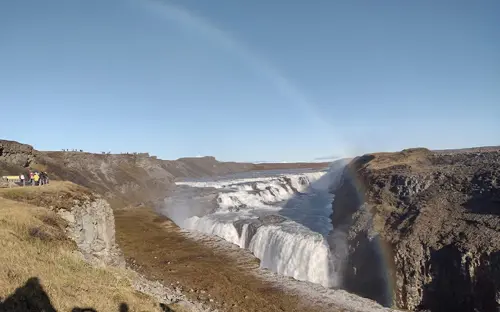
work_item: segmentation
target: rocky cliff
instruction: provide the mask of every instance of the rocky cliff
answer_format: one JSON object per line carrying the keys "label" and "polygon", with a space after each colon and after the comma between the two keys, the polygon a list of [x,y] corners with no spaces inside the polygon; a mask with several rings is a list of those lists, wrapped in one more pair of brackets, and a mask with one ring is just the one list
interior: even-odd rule
{"label": "rocky cliff", "polygon": [[0,176],[12,174],[16,175],[30,168],[48,172],[50,177],[54,179],[70,181],[88,188],[104,196],[113,207],[144,204],[152,206],[155,201],[163,199],[174,185],[173,180],[180,178],[194,178],[206,176],[223,175],[232,173],[257,170],[283,169],[326,166],[325,163],[308,164],[304,163],[272,164],[258,165],[250,163],[221,162],[212,157],[181,158],[176,160],[163,160],[145,153],[123,154],[97,154],[82,152],[57,151],[49,152],[37,151],[32,146],[12,141],[0,140]]}
{"label": "rocky cliff", "polygon": [[[0,286],[0,311],[97,311],[115,311],[120,306],[127,305],[131,311],[190,311],[197,312],[208,311],[207,307],[201,302],[187,298],[177,287],[166,287],[157,281],[154,282],[125,267],[125,261],[115,239],[115,222],[112,208],[102,197],[81,186],[68,182],[55,181],[41,187],[24,187],[0,188],[0,256],[0,276],[4,277]],[[47,286],[46,291],[40,282]],[[83,310],[77,306],[88,307]]]}
{"label": "rocky cliff", "polygon": [[26,167],[33,161],[34,157],[34,151],[33,147],[29,145],[23,144],[13,141],[4,140],[0,140],[0,176],[12,173],[18,173],[19,169]]}
{"label": "rocky cliff", "polygon": [[67,233],[68,237],[75,241],[85,260],[93,264],[102,266],[107,265],[118,267],[125,267],[125,261],[116,243],[115,236],[115,225],[113,212],[109,204],[103,199],[92,194],[91,196],[84,196],[74,201],[73,205],[70,210],[60,208],[57,212],[62,218],[68,222],[67,228]]}
{"label": "rocky cliff", "polygon": [[114,207],[132,204],[145,204],[163,198],[172,186],[175,179],[185,177],[200,177],[210,175],[219,175],[237,172],[252,170],[253,164],[245,163],[219,162],[213,157],[185,158],[174,160],[161,160],[146,153],[132,154],[96,154],[81,152],[44,152],[35,150],[32,146],[12,141],[0,140],[0,176],[12,174],[16,175],[30,168],[47,171],[52,179],[67,180],[87,187],[106,197]]}
{"label": "rocky cliff", "polygon": [[334,252],[343,256],[343,285],[347,290],[376,300],[384,304],[411,310],[452,311],[497,311],[500,304],[500,151],[496,147],[483,150],[468,150],[431,152],[425,149],[415,149],[394,153],[371,154],[356,158],[345,169],[341,186],[336,190],[332,218],[334,230],[330,238]]}
{"label": "rocky cliff", "polygon": [[[35,206],[46,208],[65,220],[64,228],[68,237],[73,240],[86,261],[96,265],[109,265],[123,267],[125,263],[115,240],[115,225],[113,211],[108,203],[100,196],[85,188],[69,182],[61,182],[57,181],[42,187],[24,187],[1,189],[0,197]],[[48,220],[50,225],[60,225]]]}

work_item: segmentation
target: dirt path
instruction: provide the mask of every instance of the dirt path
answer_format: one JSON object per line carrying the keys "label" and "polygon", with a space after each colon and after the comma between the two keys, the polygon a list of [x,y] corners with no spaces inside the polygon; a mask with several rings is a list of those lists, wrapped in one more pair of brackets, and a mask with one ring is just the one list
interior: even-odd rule
{"label": "dirt path", "polygon": [[322,309],[303,303],[297,295],[287,294],[273,286],[270,282],[261,281],[247,272],[258,267],[258,261],[254,258],[236,259],[229,257],[199,241],[189,239],[169,220],[156,214],[152,210],[142,209],[127,209],[115,211],[116,233],[118,243],[122,249],[129,264],[150,279],[157,280],[168,286],[172,284],[182,287],[187,296],[201,300],[212,306],[224,311],[321,311]]}

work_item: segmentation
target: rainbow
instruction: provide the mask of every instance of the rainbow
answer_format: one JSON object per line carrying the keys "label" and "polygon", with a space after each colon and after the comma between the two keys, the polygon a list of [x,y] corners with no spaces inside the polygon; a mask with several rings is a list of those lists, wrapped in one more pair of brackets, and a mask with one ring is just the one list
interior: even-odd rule
{"label": "rainbow", "polygon": [[[239,57],[247,64],[249,68],[271,83],[280,94],[289,100],[291,104],[302,111],[304,118],[308,118],[317,127],[317,131],[330,133],[335,143],[336,150],[334,154],[344,159],[351,154],[345,139],[340,136],[340,132],[335,130],[330,123],[325,120],[315,104],[275,67],[261,57],[257,56],[249,47],[229,33],[218,27],[208,20],[191,12],[186,9],[162,0],[131,0],[140,6],[139,7],[189,30],[193,31]],[[394,285],[393,270],[393,256],[390,248],[377,239],[377,249],[384,264],[382,269],[387,282],[385,286],[388,295],[387,302],[393,302]],[[355,186],[359,202],[365,202],[366,186],[360,180],[351,166],[347,166],[344,175],[348,175]]]}
{"label": "rainbow", "polygon": [[[394,258],[392,246],[381,239],[378,235],[372,242],[376,253],[379,259],[380,264],[378,268],[379,272],[383,278],[384,282],[383,288],[384,297],[383,302],[379,302],[388,307],[395,307],[395,296],[397,288],[396,285],[396,278],[395,274],[396,270],[394,262]],[[368,186],[366,184],[360,177],[358,173],[359,165],[357,162],[364,161],[359,157],[353,159],[350,163],[346,165],[343,175],[343,182],[347,179],[355,189],[355,191],[357,202],[361,204],[367,201],[366,195]],[[360,157],[369,157],[368,155]]]}
{"label": "rainbow", "polygon": [[132,3],[136,3],[140,8],[146,10],[152,14],[174,23],[211,41],[228,52],[234,54],[239,58],[253,71],[259,76],[266,80],[275,88],[276,92],[286,98],[289,103],[301,111],[304,118],[308,119],[318,133],[330,133],[331,140],[328,144],[335,147],[335,155],[346,157],[349,153],[346,142],[341,136],[339,131],[333,127],[331,123],[327,122],[319,110],[317,105],[275,67],[269,62],[256,54],[244,43],[240,40],[236,39],[234,35],[218,27],[212,22],[205,18],[195,14],[186,9],[163,0],[131,0]]}

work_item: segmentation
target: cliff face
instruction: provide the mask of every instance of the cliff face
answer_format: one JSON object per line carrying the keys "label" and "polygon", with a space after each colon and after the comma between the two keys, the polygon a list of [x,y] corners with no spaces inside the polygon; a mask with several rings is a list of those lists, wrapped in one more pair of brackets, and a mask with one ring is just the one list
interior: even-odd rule
{"label": "cliff face", "polygon": [[94,195],[90,196],[85,196],[75,201],[70,210],[59,209],[57,213],[68,222],[67,228],[67,234],[77,245],[85,260],[96,265],[110,265],[120,267],[125,267],[125,261],[115,241],[115,225],[113,212],[109,204],[103,199],[97,196]]}
{"label": "cliff face", "polygon": [[105,155],[71,152],[37,152],[36,162],[54,178],[71,181],[89,188],[106,197],[114,207],[118,207],[133,204],[147,203],[164,197],[167,191],[173,184],[174,177],[167,169],[161,160],[145,155]]}
{"label": "cliff face", "polygon": [[[67,182],[54,182],[47,186],[35,187],[0,188],[0,275],[2,279],[0,286],[0,311],[118,311],[119,306],[125,302],[131,311],[160,311],[157,301],[136,291],[148,292],[152,283],[144,282],[133,271],[116,268],[109,270],[103,268],[98,270],[81,260],[82,255],[93,263],[107,264],[106,254],[117,248],[112,233],[93,232],[94,228],[112,228],[113,220],[100,214],[95,214],[96,210],[84,207],[89,205],[99,207],[103,201],[84,188]],[[81,230],[76,227],[77,232],[73,232],[70,224],[79,222],[79,214],[83,217],[85,226]],[[58,214],[62,211],[75,218],[64,221]],[[174,292],[165,290],[159,301],[169,303],[164,297]],[[79,248],[82,242],[88,244],[86,249]],[[137,288],[137,282],[147,287]],[[106,210],[100,208],[96,211]]]}
{"label": "cliff face", "polygon": [[[68,237],[73,240],[86,261],[96,265],[110,265],[123,267],[125,263],[120,251],[115,241],[115,225],[113,211],[108,203],[100,196],[85,188],[69,182],[56,181],[42,187],[21,187],[0,189],[0,197],[22,203],[45,208],[65,220],[64,229]],[[52,226],[61,227],[60,223],[48,218],[46,223]]]}
{"label": "cliff face", "polygon": [[254,165],[247,163],[219,162],[214,157],[184,158],[172,161],[158,159],[146,153],[138,154],[96,154],[80,152],[44,152],[35,150],[32,146],[12,141],[0,140],[0,175],[16,175],[25,171],[28,167],[48,172],[51,178],[70,181],[89,188],[106,197],[114,207],[132,204],[147,204],[164,198],[170,188],[174,185],[173,181],[177,178],[188,177],[199,177],[211,175],[219,175],[252,170]]}
{"label": "cliff face", "polygon": [[48,172],[52,179],[66,180],[89,188],[105,197],[114,208],[133,204],[137,205],[142,204],[152,205],[167,196],[168,190],[174,187],[174,179],[179,178],[194,178],[206,176],[224,175],[234,173],[255,170],[288,169],[299,168],[326,167],[326,163],[307,164],[303,163],[273,164],[258,165],[250,163],[220,162],[213,157],[182,158],[175,160],[161,160],[146,153],[132,154],[96,154],[81,152],[66,152],[58,151],[50,152],[36,151],[32,146],[12,141],[0,140],[0,175],[17,175],[27,169],[28,167]]}
{"label": "cliff face", "polygon": [[393,304],[402,309],[441,311],[496,311],[500,304],[500,150],[491,148],[486,150],[459,150],[452,153],[442,152],[432,152],[425,149],[406,150],[399,153],[390,153],[366,155],[353,160],[345,170],[342,184],[336,192],[332,217],[334,230],[331,236],[332,247],[337,254],[344,252],[343,283],[346,289],[388,305]]}

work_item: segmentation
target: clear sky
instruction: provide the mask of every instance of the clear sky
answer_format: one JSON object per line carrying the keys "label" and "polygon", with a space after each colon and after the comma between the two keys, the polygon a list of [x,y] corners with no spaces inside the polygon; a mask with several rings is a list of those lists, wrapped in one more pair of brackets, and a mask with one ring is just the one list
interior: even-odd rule
{"label": "clear sky", "polygon": [[303,161],[333,155],[357,154],[372,151],[390,151],[409,147],[450,148],[500,144],[500,0],[345,1],[319,0],[305,1],[271,0],[236,1],[232,0],[60,0],[0,1],[0,138],[22,141],[43,150],[82,149],[88,151],[147,152],[169,160],[184,156],[213,155],[222,160],[251,161]]}

